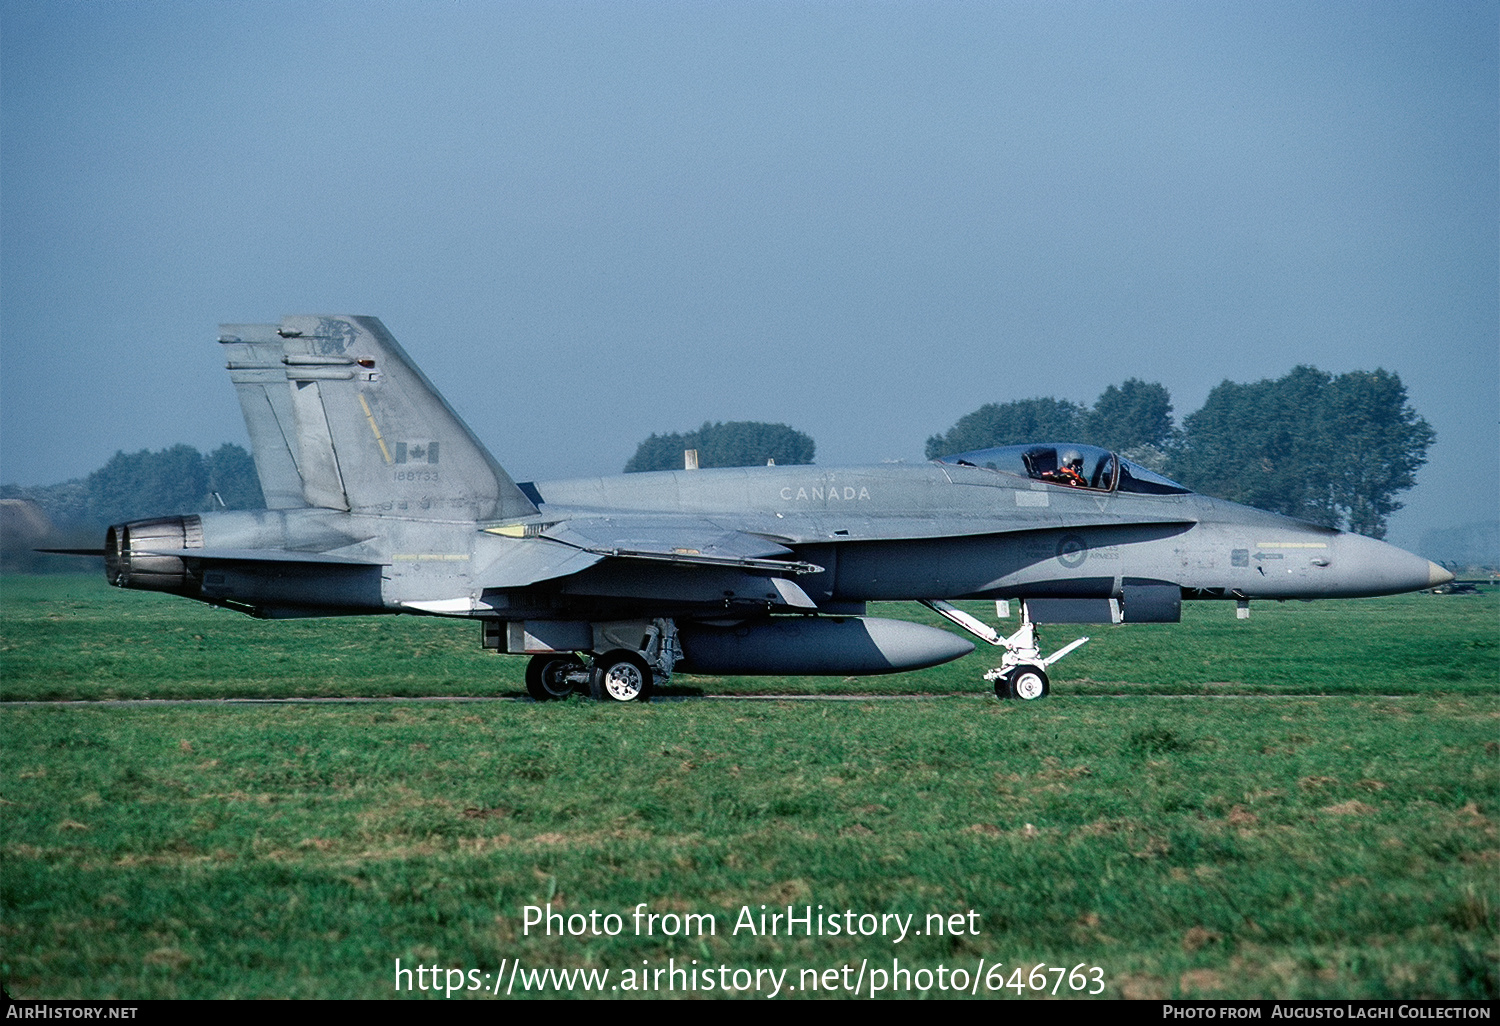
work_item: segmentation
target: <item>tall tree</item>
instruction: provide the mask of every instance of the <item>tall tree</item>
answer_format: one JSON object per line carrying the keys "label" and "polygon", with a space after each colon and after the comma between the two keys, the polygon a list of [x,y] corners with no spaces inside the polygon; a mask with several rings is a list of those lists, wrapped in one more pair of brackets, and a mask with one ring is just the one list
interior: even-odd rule
{"label": "tall tree", "polygon": [[1211,391],[1203,407],[1183,419],[1183,435],[1168,464],[1167,473],[1189,487],[1207,494],[1331,526],[1331,511],[1318,506],[1318,497],[1326,493],[1326,483],[1314,447],[1307,444],[1306,425],[1330,376],[1303,365],[1282,378],[1244,385],[1226,380]]}
{"label": "tall tree", "polygon": [[1081,441],[1087,411],[1077,403],[1051,398],[1032,398],[1000,404],[991,403],[963,416],[945,434],[931,436],[925,444],[928,459],[950,454],[992,447],[1040,441]]}
{"label": "tall tree", "polygon": [[1410,406],[1398,376],[1384,371],[1353,372],[1335,377],[1310,366],[1299,366],[1280,379],[1241,384],[1225,381],[1212,391],[1202,408],[1185,418],[1181,440],[1172,452],[1167,473],[1197,491],[1334,527],[1343,527],[1378,538],[1384,536],[1389,515],[1403,505],[1393,497],[1411,486],[1435,436],[1429,425]]}
{"label": "tall tree", "polygon": [[811,437],[786,425],[760,422],[705,422],[698,430],[686,433],[654,434],[640,444],[637,451],[624,468],[625,473],[662,470],[682,469],[684,449],[698,449],[700,468],[764,465],[773,458],[777,464],[799,465],[813,463],[815,443]]}
{"label": "tall tree", "polygon": [[1084,418],[1085,441],[1119,452],[1148,448],[1161,449],[1172,435],[1172,405],[1169,393],[1165,386],[1132,378],[1119,386],[1111,385],[1107,387]]}
{"label": "tall tree", "polygon": [[1351,531],[1379,538],[1385,535],[1389,516],[1404,505],[1393,496],[1414,486],[1416,472],[1426,461],[1426,452],[1435,439],[1435,431],[1408,403],[1406,391],[1398,376],[1380,369],[1371,372],[1355,371],[1334,378],[1324,396],[1321,431],[1328,445],[1329,501]]}

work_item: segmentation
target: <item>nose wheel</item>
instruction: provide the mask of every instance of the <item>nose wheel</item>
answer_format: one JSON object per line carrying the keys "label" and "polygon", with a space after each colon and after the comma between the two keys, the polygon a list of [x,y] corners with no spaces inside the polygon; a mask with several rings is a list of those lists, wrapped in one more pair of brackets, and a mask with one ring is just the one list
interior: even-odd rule
{"label": "nose wheel", "polygon": [[1022,665],[993,677],[995,693],[1000,699],[1016,699],[1029,701],[1044,697],[1050,692],[1050,684],[1048,676],[1042,668],[1032,665]]}

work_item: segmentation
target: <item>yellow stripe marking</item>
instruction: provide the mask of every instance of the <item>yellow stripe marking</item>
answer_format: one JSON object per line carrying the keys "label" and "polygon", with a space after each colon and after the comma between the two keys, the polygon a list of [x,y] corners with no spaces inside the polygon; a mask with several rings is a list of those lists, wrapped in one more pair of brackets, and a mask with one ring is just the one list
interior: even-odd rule
{"label": "yellow stripe marking", "polygon": [[467,561],[471,557],[466,554],[395,554],[390,558],[394,560],[417,561]]}
{"label": "yellow stripe marking", "polygon": [[1328,549],[1327,543],[1313,542],[1257,542],[1257,547],[1265,549]]}
{"label": "yellow stripe marking", "polygon": [[521,538],[525,536],[526,529],[526,525],[517,524],[519,525],[512,525],[493,527],[483,529],[485,533],[489,533],[495,535],[516,538]]}
{"label": "yellow stripe marking", "polygon": [[387,464],[392,464],[393,460],[382,437],[370,408],[363,394],[359,393],[359,399],[376,440]]}

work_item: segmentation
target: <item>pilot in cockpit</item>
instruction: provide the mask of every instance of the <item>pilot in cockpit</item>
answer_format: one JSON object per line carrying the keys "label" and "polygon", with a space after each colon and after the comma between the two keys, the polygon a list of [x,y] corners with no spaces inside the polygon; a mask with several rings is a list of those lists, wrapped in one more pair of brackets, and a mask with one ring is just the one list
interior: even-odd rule
{"label": "pilot in cockpit", "polygon": [[1077,450],[1067,450],[1060,455],[1059,464],[1056,470],[1042,474],[1043,479],[1053,482],[1081,488],[1089,486],[1083,471],[1083,457]]}

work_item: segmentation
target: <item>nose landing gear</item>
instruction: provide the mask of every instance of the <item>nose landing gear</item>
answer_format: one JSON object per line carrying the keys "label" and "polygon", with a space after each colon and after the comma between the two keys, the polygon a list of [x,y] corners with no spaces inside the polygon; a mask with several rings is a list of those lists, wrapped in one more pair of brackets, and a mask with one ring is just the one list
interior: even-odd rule
{"label": "nose landing gear", "polygon": [[1031,619],[1025,600],[1021,600],[1021,627],[1007,638],[981,621],[946,602],[938,600],[922,600],[922,604],[990,644],[1005,649],[1000,666],[987,672],[984,679],[993,682],[997,697],[1004,699],[1034,700],[1050,694],[1050,683],[1046,669],[1088,641],[1088,637],[1079,638],[1046,658],[1042,657],[1035,626]]}

